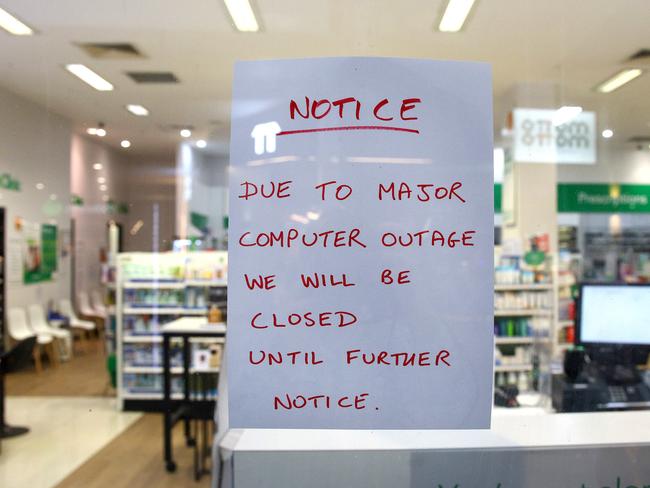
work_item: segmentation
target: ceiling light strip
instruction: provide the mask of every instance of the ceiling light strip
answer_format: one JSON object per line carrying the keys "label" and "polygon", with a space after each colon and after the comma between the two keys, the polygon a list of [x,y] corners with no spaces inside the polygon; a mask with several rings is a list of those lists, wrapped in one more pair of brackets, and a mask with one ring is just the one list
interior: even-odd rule
{"label": "ceiling light strip", "polygon": [[248,0],[224,0],[225,5],[237,29],[242,32],[256,32],[260,29],[258,23],[251,6]]}
{"label": "ceiling light strip", "polygon": [[148,109],[141,105],[137,104],[129,104],[125,106],[127,110],[134,115],[139,116],[147,116],[150,114],[149,113]]}
{"label": "ceiling light strip", "polygon": [[636,68],[629,69],[625,69],[619,72],[607,80],[597,86],[597,91],[604,93],[609,93],[614,91],[643,74],[643,70]]}
{"label": "ceiling light strip", "polygon": [[64,68],[69,72],[98,91],[112,91],[114,87],[111,83],[106,80],[86,66],[82,64],[67,64]]}
{"label": "ceiling light strip", "polygon": [[446,8],[439,25],[439,30],[442,32],[457,32],[461,30],[474,4],[475,0],[449,0]]}
{"label": "ceiling light strip", "polygon": [[34,35],[34,30],[5,10],[0,7],[0,27],[1,27],[8,32],[13,35],[19,36],[23,36]]}

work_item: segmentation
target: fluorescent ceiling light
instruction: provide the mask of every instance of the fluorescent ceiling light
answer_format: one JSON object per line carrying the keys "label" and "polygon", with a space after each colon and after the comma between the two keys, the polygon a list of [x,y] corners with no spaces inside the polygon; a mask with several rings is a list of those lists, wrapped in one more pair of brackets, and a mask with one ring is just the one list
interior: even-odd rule
{"label": "fluorescent ceiling light", "polygon": [[93,165],[93,169],[96,170],[101,170],[103,166],[102,165],[101,163],[96,163]]}
{"label": "fluorescent ceiling light", "polygon": [[205,148],[207,146],[207,142],[206,141],[201,139],[196,142],[196,146],[200,148]]}
{"label": "fluorescent ceiling light", "polygon": [[443,32],[456,32],[460,31],[473,5],[475,0],[449,0],[446,8],[439,25],[439,30]]}
{"label": "fluorescent ceiling light", "polygon": [[100,128],[96,130],[96,134],[98,137],[102,137],[106,136],[107,133],[105,129],[101,128]]}
{"label": "fluorescent ceiling light", "polygon": [[252,9],[249,0],[224,0],[227,9],[237,29],[243,32],[256,32],[259,30],[259,26]]}
{"label": "fluorescent ceiling light", "polygon": [[569,122],[581,113],[583,109],[579,106],[564,106],[554,112],[553,117],[553,126],[560,126],[564,124]]}
{"label": "fluorescent ceiling light", "polygon": [[636,68],[630,69],[625,69],[619,72],[607,80],[597,86],[597,91],[604,93],[609,93],[617,89],[636,78],[640,76],[644,72],[640,69]]}
{"label": "fluorescent ceiling light", "polygon": [[139,116],[147,116],[149,115],[149,111],[144,106],[136,104],[129,104],[125,106],[127,110],[134,115]]}
{"label": "fluorescent ceiling light", "polygon": [[102,176],[101,176],[97,178],[97,182],[100,184],[104,184],[106,182],[106,178]]}
{"label": "fluorescent ceiling light", "polygon": [[0,27],[1,27],[11,34],[18,36],[32,35],[35,32],[31,28],[22,22],[6,11],[0,7]]}
{"label": "fluorescent ceiling light", "polygon": [[66,70],[80,79],[98,91],[113,91],[113,85],[86,66],[82,64],[69,64],[65,66]]}
{"label": "fluorescent ceiling light", "polygon": [[181,137],[185,138],[189,138],[191,135],[191,131],[188,129],[183,129],[179,131],[181,132],[180,133]]}
{"label": "fluorescent ceiling light", "polygon": [[310,221],[307,217],[297,214],[291,214],[290,217],[290,219],[296,222],[304,224],[308,224]]}

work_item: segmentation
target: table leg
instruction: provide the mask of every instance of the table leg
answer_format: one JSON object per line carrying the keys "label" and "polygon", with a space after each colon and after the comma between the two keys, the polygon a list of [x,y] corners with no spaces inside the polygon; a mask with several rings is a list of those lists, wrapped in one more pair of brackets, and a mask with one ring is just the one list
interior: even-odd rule
{"label": "table leg", "polygon": [[[183,336],[183,372],[184,394],[184,401],[185,405],[189,404],[190,400],[190,345],[188,336]],[[195,440],[192,436],[190,426],[190,420],[186,415],[184,418],[184,429],[186,445],[190,447],[195,445]]]}
{"label": "table leg", "polygon": [[170,345],[170,337],[166,333],[163,337],[163,414],[164,446],[164,453],[165,467],[168,472],[174,472],[176,469],[176,465],[173,459],[172,450],[172,414],[171,391]]}

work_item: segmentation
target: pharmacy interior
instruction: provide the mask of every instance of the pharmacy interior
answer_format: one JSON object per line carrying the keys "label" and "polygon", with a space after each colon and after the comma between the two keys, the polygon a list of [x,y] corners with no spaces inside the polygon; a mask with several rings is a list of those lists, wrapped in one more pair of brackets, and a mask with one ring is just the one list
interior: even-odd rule
{"label": "pharmacy interior", "polygon": [[0,0],[0,425],[0,486],[304,486],[307,477],[313,486],[450,486],[631,488],[650,487],[650,96],[650,43],[647,36],[648,5],[642,0],[592,0],[591,5],[501,0],[306,2],[237,0],[95,5],[75,0],[45,6],[35,1]]}

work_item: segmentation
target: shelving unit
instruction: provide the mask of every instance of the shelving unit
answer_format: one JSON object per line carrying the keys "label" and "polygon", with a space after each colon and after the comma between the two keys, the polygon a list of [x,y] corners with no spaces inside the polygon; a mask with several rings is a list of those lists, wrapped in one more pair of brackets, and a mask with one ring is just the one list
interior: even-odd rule
{"label": "shelving unit", "polygon": [[[515,384],[525,390],[533,387],[534,379],[539,374],[540,357],[547,355],[552,348],[555,325],[554,321],[556,301],[555,296],[556,291],[552,277],[549,257],[541,266],[543,270],[520,269],[522,257],[507,256],[504,261],[508,264],[497,268],[498,278],[506,278],[509,283],[496,283],[494,287],[495,305],[494,315],[495,351],[495,381],[496,385]],[[527,282],[523,283],[519,282],[524,276]],[[533,280],[540,282],[529,282]]]}
{"label": "shelving unit", "polygon": [[575,320],[571,318],[575,316],[575,310],[572,310],[574,303],[573,287],[578,283],[582,270],[582,259],[580,255],[575,253],[561,252],[558,259],[557,320],[554,335],[554,356],[560,356],[573,345],[572,339],[575,334]]}
{"label": "shelving unit", "polygon": [[[211,306],[216,305],[225,316],[227,281],[227,252],[192,252],[188,253],[124,253],[117,256],[115,289],[117,342],[117,392],[119,408],[126,410],[162,411],[162,336],[159,330],[163,324],[184,316],[206,317]],[[172,399],[182,399],[182,378],[183,368],[172,354]],[[192,349],[208,349],[212,344],[223,345],[224,339],[199,338],[190,340]],[[198,370],[191,366],[190,373],[213,376],[219,373],[219,367],[202,368]],[[214,381],[215,389],[209,398],[215,399],[216,394],[216,381]],[[172,341],[172,345],[180,349],[180,341]]]}

